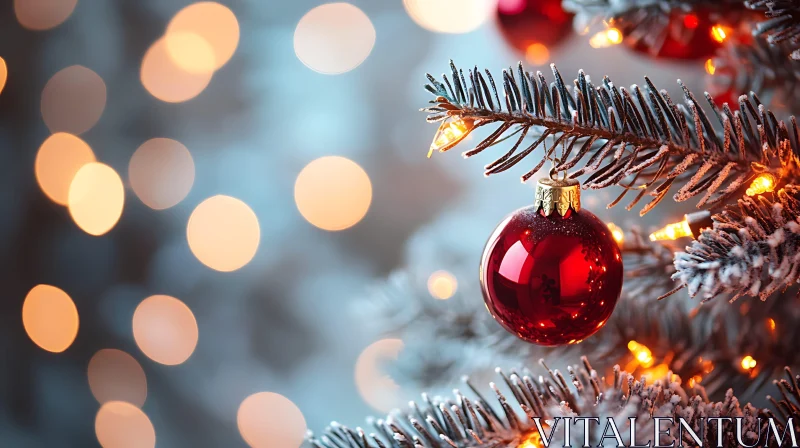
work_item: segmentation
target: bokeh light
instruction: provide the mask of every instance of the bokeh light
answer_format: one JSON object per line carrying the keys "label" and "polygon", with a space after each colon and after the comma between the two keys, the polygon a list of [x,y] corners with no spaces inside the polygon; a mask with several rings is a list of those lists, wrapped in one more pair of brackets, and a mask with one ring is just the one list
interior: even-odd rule
{"label": "bokeh light", "polygon": [[28,29],[40,31],[53,28],[64,22],[72,13],[77,3],[77,0],[14,0],[14,11],[17,19],[22,26]]}
{"label": "bokeh light", "polygon": [[95,156],[89,145],[79,138],[71,134],[63,133],[56,133],[47,138],[40,147],[35,160],[34,169],[37,182],[44,193],[53,201],[61,205],[67,205],[70,185],[78,170],[85,165],[95,161]]}
{"label": "bokeh light", "polygon": [[442,33],[465,33],[473,31],[483,24],[494,12],[495,2],[483,0],[402,0],[408,14],[418,25],[430,31]]}
{"label": "bokeh light", "polygon": [[427,285],[429,293],[435,298],[441,300],[446,300],[452,297],[455,293],[457,289],[457,280],[451,273],[443,270],[439,270],[431,274],[428,280]]}
{"label": "bokeh light", "polygon": [[160,210],[174,206],[184,199],[191,189],[195,175],[195,166],[189,150],[179,142],[168,138],[154,138],[141,145],[134,153],[130,161],[128,174],[132,189],[142,202],[153,209]]}
{"label": "bokeh light", "polygon": [[355,367],[355,381],[359,394],[365,402],[378,411],[387,412],[402,405],[403,401],[399,387],[392,378],[384,372],[382,364],[388,361],[396,360],[404,345],[401,339],[382,339],[368,346],[358,357]]}
{"label": "bokeh light", "polygon": [[133,333],[135,341],[142,352],[152,360],[165,365],[177,365],[186,361],[194,351],[198,341],[198,327],[194,316],[190,309],[182,302],[176,298],[164,295],[153,295],[143,300],[136,308],[133,318]]}
{"label": "bokeh light", "polygon": [[93,71],[80,65],[74,65],[61,70],[51,77],[42,91],[41,104],[41,111],[44,121],[51,132],[68,132],[74,134],[80,134],[90,129],[98,122],[105,108],[107,95],[106,86],[102,78]]}
{"label": "bokeh light", "polygon": [[199,95],[208,85],[212,77],[213,72],[193,73],[185,70],[172,59],[167,48],[166,40],[163,38],[156,41],[147,51],[143,59],[140,74],[141,81],[146,90],[157,99],[167,102],[175,103],[187,101]]}
{"label": "bokeh light", "polygon": [[102,405],[97,414],[95,421],[95,431],[99,444],[104,448],[155,448],[156,437],[154,428],[149,418],[137,407],[130,403],[119,401],[111,401]]}
{"label": "bokeh light", "polygon": [[176,65],[187,72],[200,74],[213,72],[216,67],[214,50],[208,42],[197,33],[179,31],[166,34],[164,38],[169,56]]}
{"label": "bokeh light", "polygon": [[190,216],[187,227],[187,238],[191,250],[201,263],[213,269],[224,272],[234,271],[246,265],[254,256],[258,248],[260,237],[260,229],[257,217],[250,207],[239,199],[223,195],[218,195],[207,199],[198,205]]}
{"label": "bokeh light", "polygon": [[86,233],[97,236],[105,234],[115,226],[121,216],[124,204],[124,187],[120,177],[110,166],[100,163],[93,162],[84,165],[77,171],[69,187],[68,200],[69,211],[75,223]]}
{"label": "bokeh light", "polygon": [[548,63],[550,59],[550,54],[548,48],[544,44],[540,43],[532,43],[527,47],[525,55],[527,60],[530,64],[537,65],[543,65]]}
{"label": "bokeh light", "polygon": [[346,158],[337,156],[326,156],[313,161],[301,170],[296,179],[294,191],[295,202],[301,215],[311,224],[324,230],[335,231],[346,229],[356,224],[367,214],[372,198],[372,185],[366,172],[356,163]]}
{"label": "bokeh light", "polygon": [[1,56],[0,58],[0,93],[3,93],[2,92],[7,80],[7,66],[5,61]]}
{"label": "bokeh light", "polygon": [[[185,7],[176,14],[167,26],[166,37],[169,42],[169,53],[177,64],[187,70],[194,73],[199,69],[199,73],[205,73],[218,69],[230,60],[238,45],[240,32],[238,22],[235,15],[227,6],[214,2],[197,2]],[[173,34],[182,36],[183,44],[177,47],[172,39]],[[211,61],[207,59],[209,55],[204,53],[206,49],[201,41],[211,50]]]}
{"label": "bokeh light", "polygon": [[300,61],[312,70],[325,74],[339,74],[352,70],[361,64],[371,54],[376,38],[376,31],[368,16],[356,6],[348,3],[328,3],[313,8],[300,19],[294,34],[294,50]]}
{"label": "bokeh light", "polygon": [[271,448],[275,447],[288,448],[296,448],[302,445],[307,429],[304,417],[300,410],[293,402],[281,395],[269,392],[261,392],[249,396],[241,404],[237,413],[237,423],[241,436],[250,447],[257,448]]}
{"label": "bokeh light", "polygon": [[79,318],[77,309],[71,298],[62,290],[53,286],[41,284],[31,289],[25,298],[22,310],[23,325],[28,335],[35,344],[47,351],[58,353],[62,352],[68,348],[76,338],[79,326]]}
{"label": "bokeh light", "polygon": [[707,73],[711,75],[714,75],[716,71],[716,66],[713,59],[709,58],[710,59],[707,59],[704,65],[704,67]]}
{"label": "bokeh light", "polygon": [[93,355],[89,362],[87,373],[90,390],[100,404],[112,401],[124,401],[140,407],[145,403],[147,392],[147,382],[144,370],[136,360],[129,354],[117,349],[101,349]]}

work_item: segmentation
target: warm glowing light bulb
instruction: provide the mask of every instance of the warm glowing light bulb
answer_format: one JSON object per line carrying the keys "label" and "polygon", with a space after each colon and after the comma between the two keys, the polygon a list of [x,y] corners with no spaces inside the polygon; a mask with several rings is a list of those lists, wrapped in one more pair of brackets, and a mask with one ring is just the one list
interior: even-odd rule
{"label": "warm glowing light bulb", "polygon": [[605,32],[609,42],[613,45],[618,44],[622,42],[623,38],[621,31],[616,28],[610,28]]}
{"label": "warm glowing light bulb", "polygon": [[693,387],[701,383],[702,379],[702,376],[698,374],[699,375],[695,375],[688,380],[688,385],[689,387]]}
{"label": "warm glowing light bulb", "polygon": [[713,61],[713,59],[709,58],[705,63],[705,69],[707,73],[712,75],[716,72],[716,67]]}
{"label": "warm glowing light bulb", "polygon": [[468,135],[474,127],[472,120],[463,120],[460,118],[455,118],[452,120],[446,121],[439,127],[430,147],[427,157],[431,157],[434,151],[438,151],[442,152],[446,151],[454,146]]}
{"label": "warm glowing light bulb", "polygon": [[746,370],[750,370],[756,367],[757,363],[757,362],[752,356],[748,355],[746,355],[746,356],[742,358],[741,363],[742,368]]}
{"label": "warm glowing light bulb", "polygon": [[777,181],[775,177],[771,174],[767,173],[763,173],[756,177],[750,185],[746,191],[747,196],[753,196],[765,193],[774,191]]}
{"label": "warm glowing light bulb", "polygon": [[7,66],[3,58],[1,56],[0,59],[0,91],[1,93],[6,83],[7,77]]}
{"label": "warm glowing light bulb", "polygon": [[676,240],[676,239],[688,236],[694,236],[690,228],[687,219],[680,222],[670,224],[659,230],[653,233],[649,237],[651,241]]}
{"label": "warm glowing light bulb", "polygon": [[767,321],[767,327],[768,327],[770,331],[774,332],[776,329],[776,323],[774,319],[770,318],[768,318]]}
{"label": "warm glowing light bulb", "polygon": [[[543,446],[540,435],[538,431],[532,431],[527,435],[517,447],[518,448],[542,448]],[[545,427],[545,423],[541,426]]]}
{"label": "warm glowing light bulb", "polygon": [[646,368],[651,367],[654,363],[652,353],[648,347],[633,340],[630,340],[628,344],[629,349],[641,366]]}
{"label": "warm glowing light bulb", "polygon": [[594,48],[606,48],[621,43],[623,39],[623,34],[619,29],[612,27],[594,34],[590,39],[589,44]]}
{"label": "warm glowing light bulb", "polygon": [[624,241],[624,233],[622,229],[613,223],[608,223],[607,226],[611,232],[612,236],[614,239],[618,244],[622,244]]}
{"label": "warm glowing light bulb", "polygon": [[724,42],[728,35],[730,29],[721,25],[715,25],[710,29],[711,36],[714,40],[720,43]]}

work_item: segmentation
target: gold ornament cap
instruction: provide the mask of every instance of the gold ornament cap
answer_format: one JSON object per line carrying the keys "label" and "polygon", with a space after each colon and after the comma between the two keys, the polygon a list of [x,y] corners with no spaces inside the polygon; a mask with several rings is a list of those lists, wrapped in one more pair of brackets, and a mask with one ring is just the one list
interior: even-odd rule
{"label": "gold ornament cap", "polygon": [[537,181],[534,206],[537,210],[541,207],[547,217],[555,210],[563,217],[571,207],[576,212],[581,210],[580,195],[580,184],[577,180],[569,178],[565,176],[558,180],[551,171],[551,178],[543,178]]}

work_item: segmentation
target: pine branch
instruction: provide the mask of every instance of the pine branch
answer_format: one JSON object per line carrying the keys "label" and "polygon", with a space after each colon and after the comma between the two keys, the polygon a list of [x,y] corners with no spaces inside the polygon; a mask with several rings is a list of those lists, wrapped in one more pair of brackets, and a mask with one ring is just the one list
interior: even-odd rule
{"label": "pine branch", "polygon": [[793,112],[792,107],[800,102],[800,64],[788,58],[791,49],[785,44],[770,45],[764,38],[748,36],[742,39],[735,35],[729,38],[713,59],[715,73],[708,75],[709,89],[716,97],[721,94],[737,96],[751,91],[772,107]]}
{"label": "pine branch", "polygon": [[691,298],[699,295],[707,300],[723,294],[731,295],[730,302],[746,295],[765,300],[776,292],[784,290],[797,282],[800,258],[800,187],[788,185],[777,193],[740,199],[737,207],[730,207],[713,217],[713,228],[704,230],[698,238],[683,252],[677,253],[675,257],[676,272],[672,277],[681,282],[681,287],[686,287]]}
{"label": "pine branch", "polygon": [[[787,183],[798,177],[796,120],[791,119],[792,131],[763,106],[757,97],[739,97],[739,111],[716,107],[710,95],[706,95],[711,112],[721,130],[715,130],[708,115],[681,81],[685,105],[674,103],[665,90],[659,91],[646,76],[646,87],[617,88],[608,77],[596,88],[590,78],[580,71],[572,89],[567,87],[559,71],[552,65],[555,82],[549,83],[539,71],[536,75],[523,71],[521,63],[517,70],[503,70],[503,99],[502,103],[490,72],[486,71],[486,78],[477,68],[468,71],[469,85],[464,74],[451,63],[452,80],[445,75],[441,83],[429,74],[426,88],[437,97],[425,111],[429,113],[428,122],[459,118],[465,125],[464,135],[436,149],[448,151],[476,128],[497,123],[497,129],[464,156],[472,156],[506,139],[519,134],[510,150],[486,167],[486,175],[503,172],[522,161],[540,147],[545,148],[537,164],[521,178],[526,181],[542,168],[547,160],[556,159],[559,146],[564,153],[558,159],[557,170],[569,170],[585,161],[571,176],[588,175],[583,187],[597,189],[620,184],[626,189],[610,206],[619,202],[628,191],[635,190],[639,192],[627,208],[631,208],[647,193],[654,197],[641,211],[642,216],[664,199],[672,186],[682,186],[673,198],[682,202],[704,192],[697,206],[711,206],[729,199],[760,172],[768,172]],[[522,144],[530,130],[539,135],[531,144]],[[546,143],[548,136],[553,138],[552,146]]]}
{"label": "pine branch", "polygon": [[624,288],[625,294],[631,297],[648,301],[654,296],[658,296],[660,292],[666,292],[674,287],[673,282],[667,278],[674,273],[673,258],[677,248],[673,243],[668,241],[653,242],[639,229],[634,227],[625,232],[621,248],[625,269],[625,279]]}
{"label": "pine branch", "polygon": [[[799,395],[796,378],[787,367],[787,379],[777,382],[784,397],[781,401],[772,400],[776,410],[759,410],[749,404],[742,406],[730,389],[722,402],[711,402],[701,387],[686,390],[671,372],[649,385],[646,380],[636,381],[632,375],[615,365],[612,377],[606,378],[592,368],[584,356],[581,365],[569,368],[569,380],[557,370],[550,370],[542,360],[543,374],[537,376],[526,370],[508,375],[498,369],[501,385],[490,384],[495,400],[489,401],[465,376],[464,381],[471,394],[467,396],[456,390],[453,398],[432,398],[424,393],[421,403],[411,402],[408,410],[395,412],[385,419],[371,420],[374,431],[367,432],[359,427],[354,430],[333,422],[320,438],[309,435],[309,441],[315,448],[435,448],[516,447],[528,443],[535,445],[538,437],[534,417],[549,422],[558,417],[600,417],[602,423],[609,417],[621,422],[630,417],[637,417],[637,433],[653,434],[653,417],[673,418],[668,434],[660,442],[668,444],[681,444],[691,440],[676,440],[679,418],[683,418],[703,440],[703,446],[716,446],[717,423],[703,421],[703,417],[721,417],[742,418],[744,442],[751,446],[759,440],[757,434],[766,434],[768,422],[759,418],[775,416],[781,433],[789,417],[797,424]],[[735,425],[722,425],[723,446],[738,446]],[[563,429],[556,427],[552,443],[556,446],[569,445],[569,441],[561,440]],[[583,440],[581,425],[574,425],[571,440]],[[595,431],[589,439],[592,446],[599,446],[602,431]],[[622,440],[630,445],[629,434],[621,431]]]}
{"label": "pine branch", "polygon": [[766,36],[770,44],[788,43],[794,48],[789,57],[795,60],[800,60],[800,3],[794,0],[751,0],[744,3],[750,8],[756,10],[763,11],[767,19],[757,25],[754,31],[755,34]]}
{"label": "pine branch", "polygon": [[[727,388],[734,387],[745,400],[763,394],[763,388],[785,366],[800,367],[800,354],[790,342],[800,337],[800,330],[794,323],[800,320],[800,309],[788,300],[763,303],[742,302],[742,307],[724,306],[689,309],[690,303],[682,300],[654,302],[654,298],[672,289],[674,285],[668,274],[674,271],[673,260],[674,246],[648,241],[639,231],[626,232],[622,249],[626,271],[623,293],[614,312],[604,328],[580,344],[553,348],[542,347],[526,343],[501,328],[485,310],[471,254],[464,254],[442,242],[438,232],[427,238],[416,238],[426,252],[408,261],[413,268],[396,272],[356,306],[363,322],[371,324],[386,337],[400,337],[406,345],[397,360],[387,365],[391,377],[404,387],[449,388],[453,385],[445,383],[462,371],[480,377],[487,377],[495,365],[514,366],[531,363],[542,357],[553,360],[573,359],[580,353],[591,353],[597,358],[599,370],[605,372],[617,363],[635,374],[649,374],[658,366],[669,365],[682,379],[700,381],[711,397],[721,397]],[[459,280],[455,296],[445,301],[433,299],[426,287],[431,266],[447,269]],[[652,367],[638,362],[628,346],[633,339],[652,351]],[[745,371],[740,364],[745,355],[757,357],[757,368]]]}

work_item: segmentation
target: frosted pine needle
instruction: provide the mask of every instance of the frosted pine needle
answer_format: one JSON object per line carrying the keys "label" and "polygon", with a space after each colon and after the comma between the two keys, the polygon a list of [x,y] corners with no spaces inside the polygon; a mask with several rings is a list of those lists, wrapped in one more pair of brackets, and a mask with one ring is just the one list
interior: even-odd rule
{"label": "frosted pine needle", "polygon": [[[741,405],[730,390],[720,402],[711,402],[701,388],[685,389],[678,378],[670,373],[651,382],[643,378],[638,380],[617,366],[609,378],[594,370],[584,356],[581,365],[569,368],[567,377],[557,370],[549,370],[544,361],[540,361],[542,369],[538,375],[526,370],[507,374],[498,369],[499,384],[490,383],[490,392],[479,390],[465,377],[466,394],[455,389],[452,397],[431,397],[423,393],[421,402],[411,402],[408,409],[394,412],[384,419],[371,420],[369,429],[353,429],[334,423],[320,436],[309,435],[309,442],[317,448],[483,448],[515,448],[539,436],[533,419],[538,417],[548,425],[557,425],[554,419],[566,417],[599,417],[602,423],[609,416],[622,423],[630,417],[636,417],[638,434],[653,434],[653,417],[673,418],[674,424],[666,424],[672,435],[661,438],[664,445],[679,441],[673,438],[678,434],[677,419],[682,417],[703,439],[703,446],[716,446],[716,427],[712,422],[705,432],[700,430],[700,422],[706,417],[721,417],[742,418],[745,431],[744,443],[752,444],[767,421],[757,419],[776,415],[771,411],[757,409],[750,405]],[[775,403],[780,417],[776,423],[781,429],[788,416],[797,416],[797,381],[787,369],[790,380],[781,382],[784,399]],[[723,425],[723,446],[738,446],[734,425]],[[564,446],[563,431],[555,430],[552,443],[556,446]],[[571,441],[584,441],[580,425],[574,425]],[[597,446],[602,430],[590,433],[591,446]],[[627,433],[621,432],[624,441],[628,444]]]}

